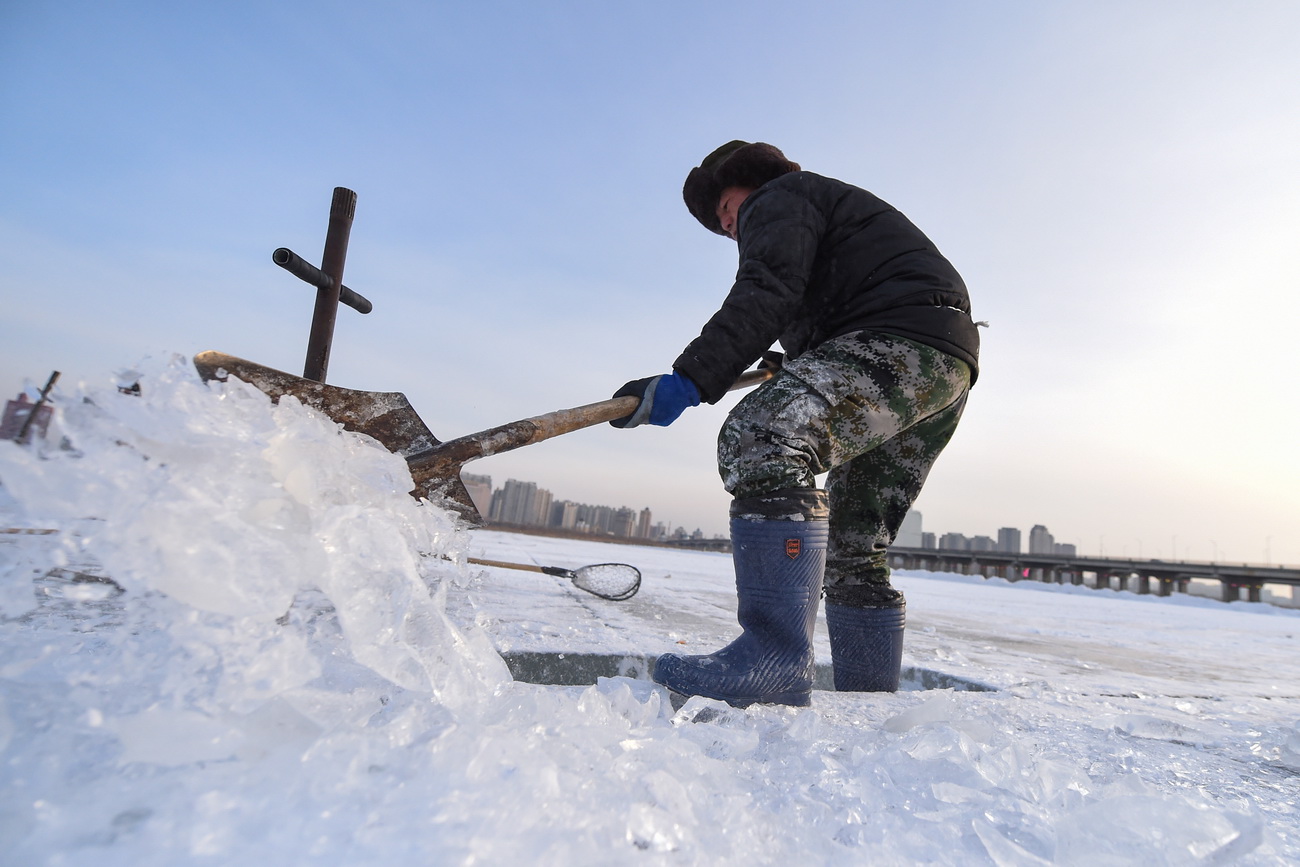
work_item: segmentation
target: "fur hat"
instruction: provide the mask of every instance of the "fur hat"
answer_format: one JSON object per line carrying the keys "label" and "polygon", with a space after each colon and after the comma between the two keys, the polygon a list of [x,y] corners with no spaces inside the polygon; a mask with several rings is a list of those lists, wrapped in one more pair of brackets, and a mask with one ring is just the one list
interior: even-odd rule
{"label": "fur hat", "polygon": [[709,230],[725,236],[715,211],[722,191],[733,186],[756,189],[771,180],[787,173],[801,170],[799,165],[787,159],[779,149],[769,144],[759,142],[755,143],[734,140],[716,149],[703,159],[701,165],[691,170],[683,186],[683,198],[692,215]]}

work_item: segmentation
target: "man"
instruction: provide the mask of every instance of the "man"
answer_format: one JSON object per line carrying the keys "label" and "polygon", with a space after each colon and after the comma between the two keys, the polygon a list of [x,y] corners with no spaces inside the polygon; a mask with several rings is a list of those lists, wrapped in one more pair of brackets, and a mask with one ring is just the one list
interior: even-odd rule
{"label": "man", "polygon": [[[730,514],[741,636],[725,648],[704,656],[663,655],[655,664],[654,680],[681,695],[702,695],[742,706],[759,702],[805,706],[811,701],[814,621],[824,584],[836,690],[893,691],[899,687],[905,600],[890,584],[886,553],[933,463],[954,432],[977,372],[978,336],[963,279],[929,239],[897,210],[864,189],[802,170],[771,144],[733,141],[715,150],[688,174],[682,194],[690,211],[706,228],[737,240],[740,268],[723,305],[664,375],[629,382],[614,394],[640,397],[638,409],[614,426],[669,425],[687,406],[718,402],[740,373],[779,340],[786,354],[774,377],[744,398],[729,415],[719,435],[719,470],[733,501]],[[814,476],[828,472],[825,491],[817,490]]]}

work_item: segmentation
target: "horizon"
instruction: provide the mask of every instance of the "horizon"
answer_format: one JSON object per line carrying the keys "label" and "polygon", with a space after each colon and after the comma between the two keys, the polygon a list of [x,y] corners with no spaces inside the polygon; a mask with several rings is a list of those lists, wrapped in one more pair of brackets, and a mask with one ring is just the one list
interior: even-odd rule
{"label": "horizon", "polygon": [[[963,548],[946,548],[938,545],[917,547],[946,551],[978,550],[968,547],[977,539],[984,538],[997,545],[1000,531],[1008,529],[1014,530],[1022,536],[1019,548],[1013,550],[994,547],[987,550],[997,552],[1031,554],[1028,543],[1031,531],[1039,527],[1046,529],[1057,547],[1065,545],[1076,549],[1074,555],[1097,559],[1161,561],[1210,564],[1228,566],[1267,566],[1285,568],[1300,568],[1300,564],[1280,562],[1214,559],[1200,559],[1177,556],[1162,558],[1157,554],[1147,556],[1140,545],[1136,554],[1130,554],[1125,547],[1119,554],[1077,546],[1073,543],[1059,541],[1045,524],[1034,524],[1027,530],[1022,527],[998,527],[992,534],[982,533],[972,534],[950,529],[941,532],[924,529],[924,515],[919,509],[910,509],[907,516],[917,515],[923,529],[913,531],[923,536],[933,536],[936,542],[950,535],[962,536],[968,546]],[[689,528],[685,525],[661,519],[648,506],[638,507],[625,503],[618,505],[606,503],[583,502],[564,497],[527,479],[508,478],[500,486],[494,482],[491,475],[483,473],[465,473],[463,477],[468,487],[471,478],[488,481],[491,495],[503,490],[508,483],[531,485],[551,496],[550,504],[571,503],[584,507],[608,509],[612,511],[628,511],[639,515],[643,509],[649,510],[655,525],[665,527],[670,536],[674,531],[682,531],[689,535],[699,533],[706,539],[727,539],[729,534],[722,532],[709,533],[700,527]],[[547,523],[530,523],[520,524],[490,520],[486,509],[480,506],[479,511],[484,523],[481,529],[501,529],[511,527],[537,527],[541,529],[564,529]],[[602,535],[595,532],[574,531],[598,538]],[[624,538],[633,541],[643,537],[629,536]],[[892,547],[908,547],[897,541]],[[907,529],[905,520],[903,531]]]}

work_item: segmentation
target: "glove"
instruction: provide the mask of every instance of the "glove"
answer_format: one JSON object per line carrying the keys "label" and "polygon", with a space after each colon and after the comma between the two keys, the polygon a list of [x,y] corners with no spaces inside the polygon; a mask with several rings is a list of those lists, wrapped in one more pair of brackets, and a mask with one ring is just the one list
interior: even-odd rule
{"label": "glove", "polygon": [[782,369],[785,357],[784,353],[771,350],[763,352],[763,354],[755,368],[758,370],[770,370],[774,373]]}
{"label": "glove", "polygon": [[686,407],[698,405],[701,400],[698,388],[687,376],[674,371],[673,373],[631,381],[627,383],[614,393],[613,397],[636,396],[642,401],[632,414],[609,422],[613,427],[628,428],[648,423],[659,426],[668,426],[679,417]]}

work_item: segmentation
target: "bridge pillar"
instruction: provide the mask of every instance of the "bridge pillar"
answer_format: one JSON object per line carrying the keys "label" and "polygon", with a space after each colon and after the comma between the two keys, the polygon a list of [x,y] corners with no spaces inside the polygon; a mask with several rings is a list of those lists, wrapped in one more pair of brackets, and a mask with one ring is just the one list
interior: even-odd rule
{"label": "bridge pillar", "polygon": [[1161,578],[1157,580],[1156,595],[1164,597],[1170,596],[1173,590],[1173,579]]}
{"label": "bridge pillar", "polygon": [[1237,586],[1227,581],[1221,581],[1221,601],[1226,602],[1237,601],[1239,598],[1239,590]]}
{"label": "bridge pillar", "polygon": [[1137,593],[1140,595],[1150,595],[1150,577],[1146,575],[1139,575],[1137,578]]}
{"label": "bridge pillar", "polygon": [[1251,602],[1261,602],[1261,595],[1262,585],[1258,584],[1247,585],[1247,599]]}

